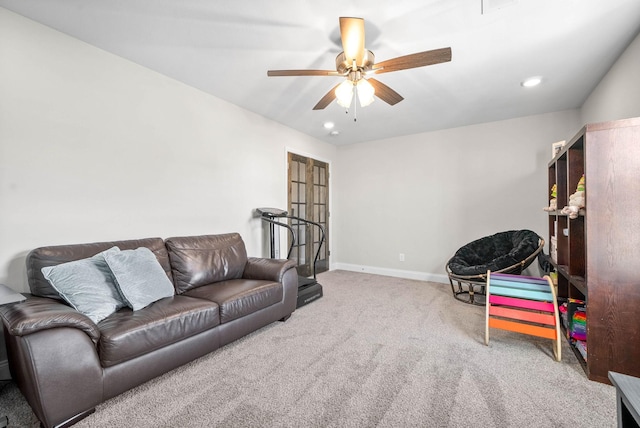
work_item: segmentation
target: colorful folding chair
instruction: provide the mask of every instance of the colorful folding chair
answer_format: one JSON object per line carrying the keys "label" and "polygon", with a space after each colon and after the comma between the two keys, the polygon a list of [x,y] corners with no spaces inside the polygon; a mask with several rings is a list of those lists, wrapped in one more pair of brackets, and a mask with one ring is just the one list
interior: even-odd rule
{"label": "colorful folding chair", "polygon": [[553,351],[556,360],[561,362],[561,338],[556,291],[550,277],[539,278],[515,275],[492,273],[488,270],[486,286],[486,312],[485,345],[489,345],[489,328],[495,328],[554,340]]}

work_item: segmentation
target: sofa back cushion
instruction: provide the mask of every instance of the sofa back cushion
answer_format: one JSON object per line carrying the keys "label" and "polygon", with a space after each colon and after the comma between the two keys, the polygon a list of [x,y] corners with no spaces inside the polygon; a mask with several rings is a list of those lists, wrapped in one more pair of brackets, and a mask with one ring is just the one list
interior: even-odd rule
{"label": "sofa back cushion", "polygon": [[209,284],[226,280],[237,279],[242,277],[247,260],[246,248],[242,239],[238,232],[229,234],[211,235],[187,237],[173,237],[165,240],[173,273],[174,282],[177,293],[182,293],[188,290]]}
{"label": "sofa back cushion", "polygon": [[88,258],[115,246],[123,250],[147,247],[153,252],[169,279],[172,279],[168,255],[163,240],[159,238],[148,238],[144,239],[93,243],[41,247],[33,250],[28,254],[26,262],[28,282],[32,294],[37,296],[63,300],[58,293],[44,277],[41,268],[49,266],[54,266],[59,264]]}

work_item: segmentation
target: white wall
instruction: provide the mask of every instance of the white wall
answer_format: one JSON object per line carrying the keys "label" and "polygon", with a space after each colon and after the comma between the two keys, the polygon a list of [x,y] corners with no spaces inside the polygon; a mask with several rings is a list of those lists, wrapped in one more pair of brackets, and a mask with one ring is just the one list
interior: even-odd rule
{"label": "white wall", "polygon": [[0,8],[0,281],[19,291],[27,291],[25,263],[26,252],[38,246],[147,237],[236,232],[242,233],[250,255],[262,255],[262,223],[252,217],[253,208],[264,206],[287,207],[285,147],[332,162],[336,148],[106,52]]}
{"label": "white wall", "polygon": [[[0,8],[0,281],[22,292],[27,290],[23,261],[28,251],[36,246],[105,240],[237,231],[242,234],[252,255],[262,254],[262,224],[251,216],[255,206],[286,206],[285,147],[332,163],[332,258],[335,267],[444,281],[444,263],[460,245],[484,235],[511,228],[528,227],[546,236],[546,218],[540,208],[547,203],[546,170],[552,142],[570,138],[584,123],[640,115],[640,82],[637,78],[640,61],[640,38],[636,38],[587,100],[582,109],[471,126],[337,148],[321,142]],[[405,263],[397,260],[400,252],[405,254]]]}
{"label": "white wall", "polygon": [[[447,260],[460,246],[476,238],[511,228],[529,228],[547,237],[547,216],[540,209],[548,203],[547,168],[553,142],[571,139],[584,124],[640,116],[640,34],[631,43],[586,100],[581,109],[471,126],[354,145],[339,148],[334,176],[334,187],[340,190],[334,199],[334,253],[335,267],[397,276],[446,282],[444,267]],[[405,262],[399,262],[399,253],[405,254]]]}
{"label": "white wall", "polygon": [[[551,144],[557,141],[571,138],[579,124],[578,110],[520,118],[347,146],[339,148],[334,177],[334,185],[339,191],[334,197],[334,244],[339,268],[446,282],[445,263],[459,247],[477,238],[506,230],[527,228],[547,237],[547,216],[541,209],[548,204],[547,166],[551,156]],[[399,253],[405,254],[405,262],[399,261]]]}
{"label": "white wall", "polygon": [[588,97],[581,109],[581,120],[582,124],[635,117],[640,117],[640,34],[631,43]]}

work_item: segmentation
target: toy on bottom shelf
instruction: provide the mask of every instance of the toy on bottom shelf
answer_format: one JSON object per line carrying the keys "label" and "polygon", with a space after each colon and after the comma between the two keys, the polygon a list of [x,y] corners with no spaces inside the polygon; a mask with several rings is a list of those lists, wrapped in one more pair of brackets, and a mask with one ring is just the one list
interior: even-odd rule
{"label": "toy on bottom shelf", "polygon": [[577,308],[573,314],[570,327],[570,338],[577,340],[584,341],[587,339],[586,326],[586,311],[584,307],[579,307],[581,308]]}
{"label": "toy on bottom shelf", "polygon": [[568,329],[569,324],[568,319],[568,307],[567,302],[565,302],[558,306],[559,312],[560,320],[562,324],[565,329]]}
{"label": "toy on bottom shelf", "polygon": [[557,186],[558,185],[554,184],[551,189],[551,199],[548,207],[543,208],[544,211],[553,211],[557,210]]}
{"label": "toy on bottom shelf", "polygon": [[574,219],[578,217],[579,210],[585,207],[585,178],[583,174],[578,183],[577,187],[576,192],[570,195],[569,200],[569,205],[564,207],[561,211],[564,214],[568,215],[570,219]]}
{"label": "toy on bottom shelf", "polygon": [[588,356],[587,351],[587,339],[586,316],[586,308],[582,306],[576,308],[571,320],[570,329],[570,334],[571,342],[579,352],[584,360],[586,361]]}

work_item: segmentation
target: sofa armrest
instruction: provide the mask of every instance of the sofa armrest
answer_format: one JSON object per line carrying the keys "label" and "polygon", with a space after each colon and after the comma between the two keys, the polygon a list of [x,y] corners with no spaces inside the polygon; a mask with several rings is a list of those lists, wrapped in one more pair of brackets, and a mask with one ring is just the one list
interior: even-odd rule
{"label": "sofa armrest", "polygon": [[261,279],[282,282],[285,273],[291,269],[295,268],[296,264],[294,260],[273,259],[249,257],[245,266],[243,278],[248,279]]}
{"label": "sofa armrest", "polygon": [[10,306],[6,306],[0,309],[0,314],[7,330],[12,336],[25,336],[39,331],[56,328],[65,327],[69,327],[79,329],[85,332],[95,344],[100,339],[100,331],[94,322],[83,314],[59,301],[47,298],[32,297],[23,302]]}

